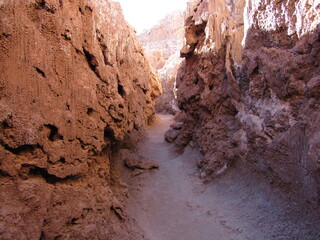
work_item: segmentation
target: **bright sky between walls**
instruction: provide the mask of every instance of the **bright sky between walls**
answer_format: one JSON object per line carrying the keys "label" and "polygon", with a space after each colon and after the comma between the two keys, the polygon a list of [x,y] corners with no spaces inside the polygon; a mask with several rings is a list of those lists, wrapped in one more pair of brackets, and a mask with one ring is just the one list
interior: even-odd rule
{"label": "bright sky between walls", "polygon": [[189,0],[113,0],[120,3],[126,20],[130,23],[129,24],[135,28],[138,34],[142,33],[143,30],[148,29],[157,24],[159,20],[160,20],[164,17],[169,13],[175,10],[182,9],[186,9],[186,4]]}

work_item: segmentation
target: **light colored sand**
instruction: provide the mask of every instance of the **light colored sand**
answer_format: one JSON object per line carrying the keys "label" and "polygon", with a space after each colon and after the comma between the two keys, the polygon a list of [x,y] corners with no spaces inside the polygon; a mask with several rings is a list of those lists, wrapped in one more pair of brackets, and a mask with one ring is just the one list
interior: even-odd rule
{"label": "light colored sand", "polygon": [[203,184],[199,178],[196,166],[196,161],[199,156],[197,151],[187,147],[183,155],[178,156],[172,152],[172,146],[164,141],[163,136],[172,121],[172,117],[160,115],[154,126],[148,130],[148,138],[141,144],[139,153],[144,156],[155,161],[161,165],[159,169],[128,180],[131,196],[128,206],[129,215],[135,218],[150,240],[241,240],[298,239],[320,239],[320,231],[303,217],[306,213],[300,214],[291,210],[285,199],[281,199],[271,192],[269,185],[264,183],[264,179],[253,174],[248,174],[245,168],[228,171],[228,174],[209,184]]}

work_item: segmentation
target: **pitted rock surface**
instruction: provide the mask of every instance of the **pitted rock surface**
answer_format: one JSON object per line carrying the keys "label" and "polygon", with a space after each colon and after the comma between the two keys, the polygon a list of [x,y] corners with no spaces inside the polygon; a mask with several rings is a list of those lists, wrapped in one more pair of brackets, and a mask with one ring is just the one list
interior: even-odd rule
{"label": "pitted rock surface", "polygon": [[114,167],[113,146],[127,139],[130,134],[138,136],[147,124],[153,120],[155,99],[160,93],[161,87],[155,73],[151,70],[133,29],[125,22],[119,4],[108,0],[100,1],[16,0],[18,1],[0,1],[0,170],[1,214],[0,239],[112,239],[116,238],[129,239],[143,239],[142,235],[129,218],[123,223],[125,214],[120,212],[117,202],[122,201],[123,194],[117,199],[114,193],[127,191],[124,186],[111,185],[116,174]]}
{"label": "pitted rock surface", "polygon": [[177,79],[178,95],[178,105],[182,111],[176,120],[185,123],[175,142],[181,151],[191,140],[199,146],[203,156],[197,162],[205,181],[222,174],[233,166],[235,162],[247,162],[256,171],[264,173],[274,186],[280,186],[290,192],[294,192],[297,200],[302,205],[304,201],[311,202],[312,206],[318,205],[320,197],[319,192],[319,147],[320,139],[318,135],[319,104],[318,93],[319,77],[320,19],[318,14],[320,6],[318,2],[291,1],[287,3],[276,1],[237,1],[203,0],[189,2],[186,19],[185,34],[186,42],[180,53],[185,60],[179,70]]}

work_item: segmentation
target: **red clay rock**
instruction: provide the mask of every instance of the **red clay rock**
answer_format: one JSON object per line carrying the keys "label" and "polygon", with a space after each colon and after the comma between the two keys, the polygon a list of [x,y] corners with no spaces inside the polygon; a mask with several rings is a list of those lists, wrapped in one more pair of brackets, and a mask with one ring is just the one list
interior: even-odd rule
{"label": "red clay rock", "polygon": [[185,123],[175,141],[180,150],[192,140],[199,146],[203,156],[198,162],[202,177],[206,180],[223,173],[236,161],[246,161],[257,171],[265,173],[273,184],[284,186],[297,194],[297,201],[307,201],[317,205],[320,198],[319,191],[320,173],[319,154],[320,138],[318,137],[319,101],[318,97],[320,48],[319,5],[313,3],[309,5],[303,1],[290,1],[286,3],[279,1],[260,2],[250,1],[238,1],[203,0],[190,2],[186,22],[186,43],[180,54],[186,58],[179,70],[177,83],[179,107],[182,111],[176,119]]}
{"label": "red clay rock", "polygon": [[178,136],[180,134],[180,130],[172,129],[170,129],[165,133],[165,137],[164,135],[166,141],[170,143],[174,142],[175,140]]}
{"label": "red clay rock", "polygon": [[125,166],[133,170],[138,169],[145,170],[149,170],[160,167],[158,164],[151,160],[148,160],[141,156],[128,149],[121,149],[119,152],[119,160],[123,162],[124,162]]}
{"label": "red clay rock", "polygon": [[107,239],[111,238],[134,239],[143,239],[142,235],[133,226],[130,219],[126,219],[126,224],[122,224],[124,215],[114,203],[115,196],[110,186],[114,171],[111,167],[112,153],[111,146],[123,140],[132,132],[141,131],[154,115],[154,100],[161,92],[156,76],[151,70],[133,30],[124,21],[119,4],[109,1],[81,1],[36,0],[28,1],[0,1],[0,170],[1,214],[0,239]]}
{"label": "red clay rock", "polygon": [[176,99],[176,91],[175,84],[177,72],[182,61],[179,52],[183,44],[184,32],[184,16],[183,11],[174,11],[161,20],[159,24],[139,35],[140,40],[144,49],[145,54],[150,61],[151,66],[158,70],[160,76],[162,81],[163,94],[156,100],[156,112],[163,113],[175,114],[178,109]]}
{"label": "red clay rock", "polygon": [[184,16],[183,11],[174,11],[162,19],[158,24],[139,35],[139,39],[144,49],[146,56],[150,61],[151,66],[158,70],[164,67],[166,62],[176,51],[180,49],[183,43],[184,33]]}
{"label": "red clay rock", "polygon": [[171,124],[170,127],[171,128],[176,129],[174,130],[178,130],[182,129],[182,128],[184,124],[183,122],[175,122]]}

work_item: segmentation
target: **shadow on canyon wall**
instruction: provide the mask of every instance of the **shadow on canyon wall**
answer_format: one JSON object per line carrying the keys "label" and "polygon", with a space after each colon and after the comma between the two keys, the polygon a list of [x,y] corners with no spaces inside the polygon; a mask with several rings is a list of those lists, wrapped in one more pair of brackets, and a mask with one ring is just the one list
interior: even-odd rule
{"label": "shadow on canyon wall", "polygon": [[[320,171],[319,152],[320,146],[319,123],[320,70],[319,66],[320,52],[320,25],[313,31],[301,37],[287,35],[287,29],[281,29],[271,32],[258,29],[249,29],[243,51],[242,65],[236,65],[231,58],[231,72],[228,68],[228,61],[230,57],[229,39],[226,38],[221,48],[214,55],[212,52],[199,54],[194,52],[184,55],[186,59],[179,70],[177,79],[178,95],[178,105],[182,111],[176,116],[176,120],[184,123],[180,132],[176,138],[175,143],[180,151],[191,142],[199,146],[202,156],[197,162],[203,179],[207,181],[221,174],[232,166],[234,162],[248,163],[256,171],[264,173],[269,179],[272,185],[281,187],[294,195],[296,201],[303,203],[307,202],[319,207],[320,201]],[[198,48],[197,44],[201,44],[201,38],[193,48]]]}

